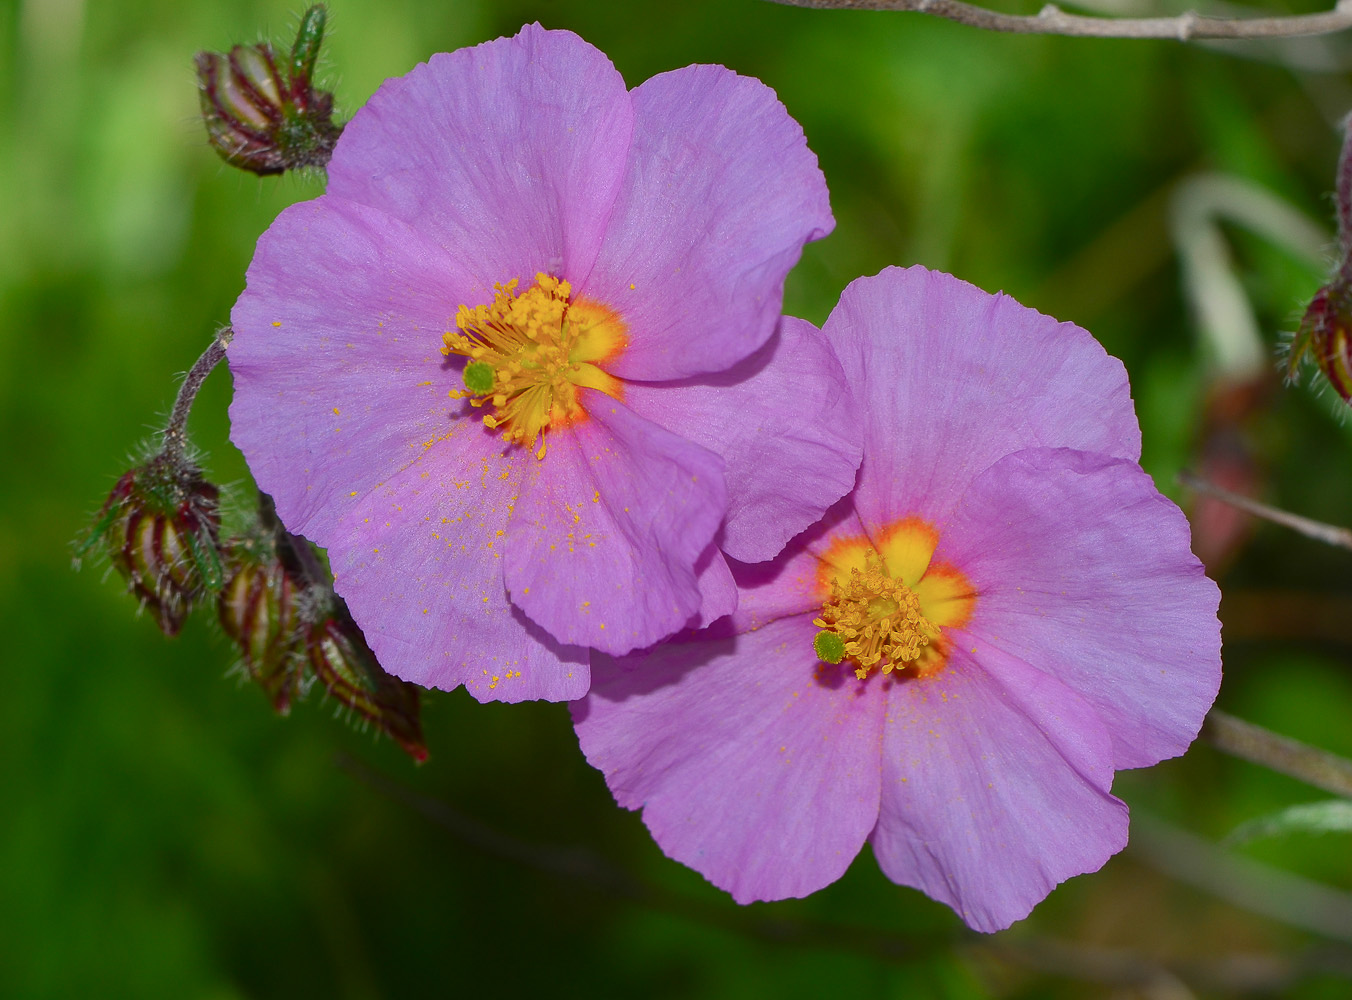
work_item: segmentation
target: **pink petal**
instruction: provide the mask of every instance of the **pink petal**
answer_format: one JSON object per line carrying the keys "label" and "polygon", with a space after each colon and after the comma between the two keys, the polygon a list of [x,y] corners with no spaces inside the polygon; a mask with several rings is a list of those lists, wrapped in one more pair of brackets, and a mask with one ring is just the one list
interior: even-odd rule
{"label": "pink petal", "polygon": [[939,555],[961,566],[980,594],[969,631],[1071,686],[1096,710],[1111,734],[1116,768],[1142,767],[1182,753],[1197,735],[1221,681],[1219,591],[1189,549],[1189,524],[1180,510],[1157,492],[1151,479],[1135,464],[1079,452],[1043,449],[1010,455],[975,479],[941,544]]}
{"label": "pink petal", "polygon": [[717,544],[713,542],[708,546],[695,567],[701,604],[698,616],[687,622],[687,627],[704,628],[716,621],[735,612],[738,605],[738,595],[737,586],[727,562]]}
{"label": "pink petal", "polygon": [[765,85],[717,66],[691,66],[650,78],[632,92],[635,117],[629,165],[596,266],[580,290],[620,312],[631,331],[630,347],[610,368],[625,379],[664,380],[723,370],[753,352],[771,336],[780,315],[785,275],[798,260],[804,243],[825,236],[833,227],[824,179],[797,123]]}
{"label": "pink petal", "polygon": [[730,504],[721,548],[739,561],[756,562],[774,557],[791,538],[812,524],[853,486],[861,452],[859,419],[850,388],[827,341],[811,323],[785,316],[775,337],[755,354],[721,375],[677,382],[628,385],[625,400],[638,413],[725,458]]}
{"label": "pink petal", "polygon": [[327,197],[286,209],[261,238],[249,271],[247,288],[232,310],[234,338],[227,351],[235,389],[230,411],[232,440],[242,450],[260,487],[274,497],[282,520],[293,530],[327,545],[334,526],[358,497],[418,459],[433,441],[457,434],[459,408],[447,397],[448,389],[459,384],[459,373],[446,370],[440,336],[454,303],[456,282],[465,280],[453,261],[407,226],[364,207]]}
{"label": "pink petal", "polygon": [[859,399],[864,421],[865,458],[853,500],[865,522],[880,525],[917,512],[941,527],[973,478],[1002,456],[1027,447],[1071,447],[1136,460],[1141,441],[1124,368],[1085,331],[1069,323],[1059,323],[1002,295],[992,295],[949,275],[914,267],[904,270],[889,268],[874,277],[857,279],[846,289],[824,328]]}
{"label": "pink petal", "polygon": [[513,602],[560,641],[619,654],[654,643],[683,627],[701,606],[695,566],[714,537],[727,505],[721,458],[632,413],[624,404],[593,390],[581,390],[589,419],[550,436],[545,460],[527,459],[528,474],[509,532],[505,564],[507,585]]}
{"label": "pink petal", "polygon": [[1093,708],[1059,682],[975,638],[956,631],[954,649],[942,674],[924,680],[899,682],[891,687],[883,739],[883,776],[880,819],[870,842],[886,876],[951,906],[974,929],[987,932],[1003,929],[1026,914],[1060,882],[1074,875],[1096,870],[1127,843],[1127,807],[1109,793],[1114,772],[1108,737]]}
{"label": "pink petal", "polygon": [[[375,207],[412,225],[473,269],[480,294],[517,276],[527,285],[540,270],[576,281],[591,271],[625,167],[634,117],[623,80],[605,55],[572,33],[528,26],[515,36],[435,56],[405,76],[386,81],[346,127],[328,168],[327,193]],[[445,305],[449,315],[460,302]]]}
{"label": "pink petal", "polygon": [[833,506],[819,522],[789,542],[782,553],[773,560],[756,564],[732,563],[733,575],[739,590],[738,606],[730,621],[737,632],[757,629],[780,618],[807,613],[819,614],[824,597],[819,590],[820,555],[828,550],[837,537],[863,538],[865,530],[849,500],[845,498]]}
{"label": "pink petal", "polygon": [[620,806],[643,810],[643,819],[665,854],[694,868],[741,903],[807,895],[839,878],[858,852],[877,817],[882,700],[834,670],[825,684],[814,678],[813,627],[807,617],[797,617],[730,639],[668,643],[648,654],[615,663],[598,656],[592,693],[572,708],[580,744],[590,763],[602,770]]}
{"label": "pink petal", "polygon": [[418,461],[354,503],[327,543],[336,585],[384,669],[406,680],[427,686],[451,689],[462,683],[479,701],[572,700],[585,693],[590,683],[587,651],[558,644],[509,603],[503,582],[503,534],[522,481],[522,454],[513,448],[504,455],[502,444],[480,429],[477,434],[437,443]]}

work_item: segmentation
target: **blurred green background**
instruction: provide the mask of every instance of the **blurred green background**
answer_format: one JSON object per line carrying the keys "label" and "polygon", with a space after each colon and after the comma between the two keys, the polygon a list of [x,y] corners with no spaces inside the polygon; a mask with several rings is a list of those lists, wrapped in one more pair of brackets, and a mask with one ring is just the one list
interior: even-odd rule
{"label": "blurred green background", "polygon": [[[430,762],[416,770],[392,744],[353,730],[315,695],[282,720],[232,671],[232,654],[207,614],[167,641],[99,565],[71,572],[70,543],[167,410],[175,383],[230,312],[256,239],[282,207],[323,190],[317,178],[257,179],[224,166],[207,146],[197,115],[192,53],[265,38],[289,45],[295,2],[0,0],[0,437],[8,456],[0,489],[0,997],[393,997],[464,992],[727,997],[1187,996],[1112,972],[1116,959],[1186,967],[1201,995],[1238,996],[1281,972],[1283,996],[1347,997],[1349,964],[1337,938],[1247,911],[1160,871],[1203,866],[1168,836],[1144,837],[1100,873],[1071,881],[1010,932],[977,942],[948,910],[884,880],[866,850],[844,880],[809,899],[742,909],[661,854],[580,757],[563,705],[478,706],[460,691],[424,699]],[[838,228],[790,276],[787,309],[820,323],[847,282],[891,264],[925,263],[1089,328],[1128,365],[1145,433],[1145,464],[1164,491],[1184,502],[1174,476],[1188,465],[1315,518],[1352,521],[1349,424],[1327,400],[1267,378],[1278,331],[1292,329],[1331,257],[1330,203],[1339,118],[1352,107],[1347,40],[1329,39],[1224,52],[1198,45],[997,36],[913,15],[808,12],[749,0],[494,2],[487,0],[334,0],[323,73],[346,117],[385,79],[435,53],[513,32],[528,19],[575,30],[608,53],[630,84],[690,62],[717,62],[766,80],[803,125],[830,184]],[[1352,753],[1352,601],[1348,554],[1199,507],[1196,531],[1225,592],[1227,674],[1220,704],[1236,714],[1343,753]],[[1321,794],[1200,745],[1183,758],[1117,781],[1138,816],[1217,840],[1241,821]],[[1243,858],[1352,891],[1347,838],[1300,836],[1240,848]],[[227,440],[228,374],[209,380],[192,422],[214,479],[236,485],[236,511],[249,505],[248,470]],[[1197,322],[1226,289],[1184,281],[1198,271],[1232,281],[1263,332],[1258,365],[1246,334]],[[468,838],[337,764],[340,754],[497,832]],[[1301,912],[1299,887],[1267,887],[1266,895]],[[1243,220],[1273,218],[1259,234]]]}

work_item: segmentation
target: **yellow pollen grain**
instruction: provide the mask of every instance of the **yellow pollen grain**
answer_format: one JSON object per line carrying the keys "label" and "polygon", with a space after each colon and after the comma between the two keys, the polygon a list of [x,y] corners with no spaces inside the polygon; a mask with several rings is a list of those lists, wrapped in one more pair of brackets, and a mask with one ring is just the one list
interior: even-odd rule
{"label": "yellow pollen grain", "polygon": [[336,415],[340,415],[340,409],[337,407],[333,407],[332,412]]}
{"label": "yellow pollen grain", "polygon": [[273,321],[272,326],[279,329],[282,325],[282,321]]}

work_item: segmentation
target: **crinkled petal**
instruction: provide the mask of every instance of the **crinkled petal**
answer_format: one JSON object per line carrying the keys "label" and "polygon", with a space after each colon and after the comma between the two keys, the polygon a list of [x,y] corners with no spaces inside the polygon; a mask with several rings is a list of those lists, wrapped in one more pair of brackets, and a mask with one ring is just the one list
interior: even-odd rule
{"label": "crinkled petal", "polygon": [[638,413],[722,456],[726,462],[729,508],[721,548],[742,562],[758,562],[774,557],[790,539],[815,522],[853,486],[861,454],[860,425],[851,390],[827,341],[811,323],[785,316],[775,337],[749,358],[716,377],[663,383],[629,383],[625,400]]}
{"label": "crinkled petal", "polygon": [[721,458],[633,413],[624,404],[594,390],[580,390],[588,418],[551,436],[544,461],[527,460],[527,476],[509,531],[505,568],[511,600],[561,642],[589,646],[617,655],[650,645],[680,629],[701,609],[696,565],[716,533],[727,506]]}
{"label": "crinkled petal", "polygon": [[1196,736],[1221,681],[1219,592],[1189,548],[1189,524],[1180,510],[1157,492],[1150,477],[1133,463],[1069,450],[1037,449],[1010,455],[978,477],[958,508],[937,554],[961,567],[979,594],[969,631],[1066,683],[1092,705],[1109,729],[1117,769],[1145,766],[1182,753]]}
{"label": "crinkled petal", "polygon": [[864,425],[864,460],[853,499],[866,524],[885,524],[911,514],[919,514],[941,527],[973,478],[1002,456],[1029,447],[1070,447],[1136,461],[1139,456],[1140,437],[1124,368],[1089,333],[1069,323],[1059,323],[1002,295],[991,295],[955,277],[916,266],[905,270],[892,268],[850,284],[823,327],[859,397]]}
{"label": "crinkled petal", "polygon": [[522,457],[515,448],[504,455],[501,443],[480,429],[477,434],[437,443],[417,462],[356,502],[336,530],[328,551],[336,586],[386,671],[416,684],[451,689],[462,683],[478,701],[573,700],[589,688],[588,651],[557,643],[509,603],[503,582],[502,540],[520,486]]}
{"label": "crinkled petal", "polygon": [[631,329],[629,349],[610,366],[613,373],[628,379],[664,380],[720,371],[752,353],[771,336],[780,314],[785,276],[798,260],[804,243],[827,235],[833,227],[825,181],[801,129],[767,86],[719,66],[699,65],[654,76],[632,91],[635,118],[629,166],[596,265],[581,290],[617,310]]}
{"label": "crinkled petal", "polygon": [[625,168],[633,120],[632,106],[622,78],[605,55],[569,31],[548,31],[532,24],[515,36],[435,56],[404,76],[386,81],[347,125],[328,166],[328,193],[378,208],[411,224],[471,267],[478,280],[476,302],[496,283],[519,277],[527,285],[538,270],[576,281],[592,269]]}
{"label": "crinkled petal", "polygon": [[1093,708],[1057,680],[959,631],[947,665],[936,677],[891,685],[883,737],[883,775],[880,819],[871,841],[877,861],[891,880],[917,888],[952,907],[970,927],[986,932],[1002,929],[1024,916],[1062,880],[1097,869],[1127,843],[1127,806],[1110,794],[1114,765],[1108,736]]}
{"label": "crinkled petal", "polygon": [[734,638],[667,643],[648,654],[616,663],[597,656],[592,693],[571,707],[581,747],[589,762],[602,771],[620,806],[643,810],[644,821],[665,853],[698,871],[741,903],[807,895],[839,878],[856,855],[877,819],[879,795],[879,748],[883,703],[836,667],[817,679],[811,620],[801,615]]}
{"label": "crinkled petal", "polygon": [[260,239],[243,293],[232,311],[233,338],[227,352],[235,388],[230,411],[232,441],[241,449],[260,488],[272,495],[287,527],[325,545],[352,501],[418,459],[434,441],[457,433],[459,407],[448,398],[448,389],[459,384],[459,372],[448,371],[440,351],[442,330],[455,301],[454,287],[465,278],[445,254],[405,225],[359,205],[327,197],[287,208]]}

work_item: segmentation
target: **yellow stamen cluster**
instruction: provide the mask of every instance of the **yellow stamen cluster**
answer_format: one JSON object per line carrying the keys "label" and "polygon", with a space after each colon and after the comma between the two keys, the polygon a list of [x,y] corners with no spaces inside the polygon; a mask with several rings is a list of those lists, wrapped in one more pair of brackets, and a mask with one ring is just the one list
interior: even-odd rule
{"label": "yellow stamen cluster", "polygon": [[442,353],[469,358],[464,375],[465,389],[450,390],[452,399],[469,398],[476,408],[491,403],[495,411],[482,417],[486,426],[501,429],[503,438],[527,448],[539,444],[535,457],[542,460],[546,452],[545,431],[585,417],[577,392],[578,387],[594,388],[618,397],[619,382],[592,363],[614,355],[623,345],[622,327],[612,312],[595,303],[570,303],[570,283],[540,272],[531,288],[517,296],[518,279],[495,286],[494,302],[471,308],[462,304],[456,314],[456,330],[444,333]]}
{"label": "yellow stamen cluster", "polygon": [[939,632],[938,628],[921,613],[919,597],[906,584],[887,575],[878,556],[870,554],[863,570],[852,568],[847,578],[838,577],[831,582],[831,594],[813,624],[838,636],[844,642],[844,657],[854,662],[857,677],[862,680],[874,666],[882,662],[882,673],[887,674],[911,664]]}

